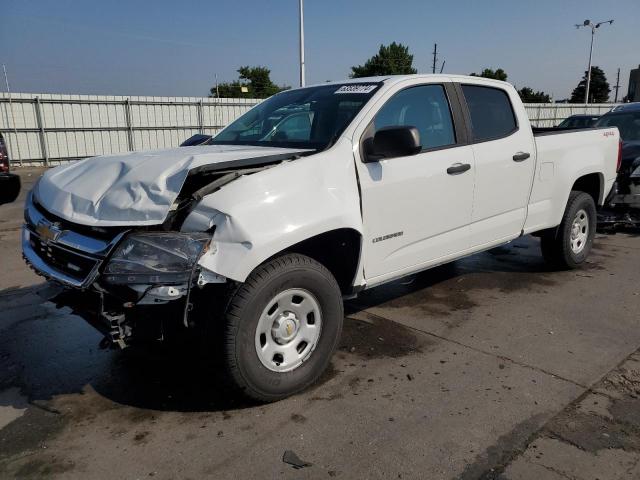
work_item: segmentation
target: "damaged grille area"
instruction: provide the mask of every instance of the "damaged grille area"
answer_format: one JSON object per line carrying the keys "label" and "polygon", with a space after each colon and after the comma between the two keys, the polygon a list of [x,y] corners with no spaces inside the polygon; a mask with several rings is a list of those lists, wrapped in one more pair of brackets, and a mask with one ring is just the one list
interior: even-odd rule
{"label": "damaged grille area", "polygon": [[23,255],[28,264],[39,274],[68,286],[79,288],[86,288],[95,280],[100,266],[111,250],[126,232],[125,228],[107,229],[75,225],[57,218],[35,203],[31,193],[27,199],[25,207],[25,224],[22,239]]}
{"label": "damaged grille area", "polygon": [[83,281],[88,278],[99,263],[99,259],[87,256],[62,247],[53,243],[47,243],[31,231],[29,237],[29,242],[34,251],[39,257],[53,268],[79,281]]}

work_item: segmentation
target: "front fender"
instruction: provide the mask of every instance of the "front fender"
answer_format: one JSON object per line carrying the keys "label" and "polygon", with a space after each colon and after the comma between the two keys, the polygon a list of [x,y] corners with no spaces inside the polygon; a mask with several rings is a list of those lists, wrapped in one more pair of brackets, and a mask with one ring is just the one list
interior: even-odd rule
{"label": "front fender", "polygon": [[204,267],[228,278],[241,282],[245,280],[253,269],[269,258],[297,243],[320,234],[340,228],[349,228],[362,233],[362,221],[356,175],[350,142],[342,141],[327,151],[282,164],[254,174],[243,176],[203,199],[184,221],[182,231],[204,231],[215,226],[214,240],[216,247],[203,255],[198,263]]}

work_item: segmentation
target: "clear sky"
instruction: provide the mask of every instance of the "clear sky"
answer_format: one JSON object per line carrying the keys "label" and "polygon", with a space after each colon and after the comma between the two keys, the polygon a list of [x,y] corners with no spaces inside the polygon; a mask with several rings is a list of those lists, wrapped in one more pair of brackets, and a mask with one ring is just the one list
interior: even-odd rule
{"label": "clear sky", "polygon": [[[129,95],[205,96],[217,73],[219,81],[236,79],[236,69],[242,65],[268,65],[277,84],[298,85],[297,0],[190,1],[150,0],[0,0],[0,63],[6,63],[13,91]],[[430,72],[433,46],[437,41],[440,58],[446,61],[444,72],[467,74],[485,67],[504,68],[513,84],[546,91],[558,99],[567,97],[586,68],[590,31],[572,27],[587,18],[599,21],[614,18],[614,24],[601,27],[596,36],[594,64],[603,68],[611,84],[615,83],[616,68],[621,67],[621,93],[626,94],[629,70],[640,65],[640,0],[483,0],[431,1],[423,0],[305,0],[307,84],[347,78],[351,65],[363,63],[382,43],[401,42],[410,47],[418,72]]]}

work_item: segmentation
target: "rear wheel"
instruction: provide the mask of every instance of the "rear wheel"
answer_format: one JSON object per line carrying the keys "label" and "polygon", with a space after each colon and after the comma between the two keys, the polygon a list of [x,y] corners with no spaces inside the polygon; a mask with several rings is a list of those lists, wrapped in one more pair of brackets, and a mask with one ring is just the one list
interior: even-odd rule
{"label": "rear wheel", "polygon": [[546,231],[541,235],[541,248],[545,260],[553,266],[561,268],[575,268],[581,265],[587,258],[591,250],[596,231],[597,212],[593,198],[587,193],[572,190],[561,223],[557,228]]}
{"label": "rear wheel", "polygon": [[269,261],[254,270],[246,281],[233,295],[226,310],[224,357],[225,365],[232,381],[246,396],[259,401],[274,401],[303,390],[314,382],[327,367],[340,339],[344,313],[341,292],[334,277],[323,265],[308,257],[298,254],[288,254]]}

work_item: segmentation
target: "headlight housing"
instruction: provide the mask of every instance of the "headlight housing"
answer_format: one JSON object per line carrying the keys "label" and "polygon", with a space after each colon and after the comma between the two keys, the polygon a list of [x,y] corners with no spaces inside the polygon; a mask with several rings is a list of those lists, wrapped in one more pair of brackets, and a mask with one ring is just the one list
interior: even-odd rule
{"label": "headlight housing", "polygon": [[106,282],[114,284],[183,284],[189,281],[194,266],[200,256],[209,246],[211,239],[211,234],[200,233],[188,234],[173,232],[147,232],[130,234],[120,243],[111,257],[104,271],[103,277]]}

